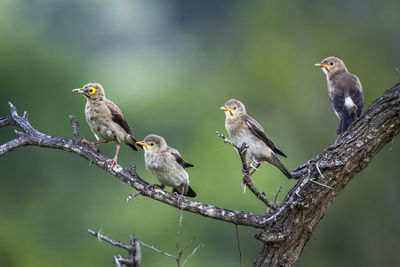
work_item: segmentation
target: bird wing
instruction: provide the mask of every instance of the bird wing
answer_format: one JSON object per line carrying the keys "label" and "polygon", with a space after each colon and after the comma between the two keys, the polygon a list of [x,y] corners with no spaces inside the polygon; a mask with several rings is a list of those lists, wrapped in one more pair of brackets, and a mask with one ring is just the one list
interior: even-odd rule
{"label": "bird wing", "polygon": [[[330,94],[330,98],[333,106],[336,112],[340,114],[344,111],[345,107],[345,97],[350,96],[353,102],[357,107],[357,117],[360,117],[364,104],[364,100],[362,88],[361,84],[356,76],[349,73],[345,73],[337,78],[340,82],[335,83],[334,88]],[[348,96],[347,94],[348,91]]]}
{"label": "bird wing", "polygon": [[357,107],[357,116],[358,118],[361,114],[364,104],[364,98],[361,84],[357,78],[357,80],[355,86],[349,89],[349,95],[354,103]]}
{"label": "bird wing", "polygon": [[125,130],[125,132],[131,135],[132,135],[130,128],[127,122],[123,116],[121,111],[120,110],[113,102],[109,101],[107,101],[106,105],[109,110],[110,110],[112,118],[112,120]]}
{"label": "bird wing", "polygon": [[179,164],[184,168],[194,167],[194,165],[185,161],[184,161],[179,152],[179,151],[174,148],[168,146],[167,151],[174,156],[178,164]]}
{"label": "bird wing", "polygon": [[268,139],[264,132],[264,130],[263,128],[256,120],[249,116],[246,116],[245,121],[246,124],[250,130],[254,135],[260,139],[274,152],[284,157],[287,157],[284,153],[277,148],[270,139]]}
{"label": "bird wing", "polygon": [[337,114],[340,114],[340,117],[344,108],[345,100],[344,93],[341,91],[335,91],[334,93],[330,94],[330,99],[333,107]]}

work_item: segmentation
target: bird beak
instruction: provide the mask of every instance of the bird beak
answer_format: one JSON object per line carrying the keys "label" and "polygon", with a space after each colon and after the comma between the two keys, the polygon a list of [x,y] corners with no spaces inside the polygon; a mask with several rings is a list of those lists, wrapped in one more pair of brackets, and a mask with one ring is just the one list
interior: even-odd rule
{"label": "bird beak", "polygon": [[76,88],[78,89],[73,89],[72,92],[84,94],[85,93],[83,89],[84,88]]}
{"label": "bird beak", "polygon": [[229,107],[221,107],[220,109],[224,111],[228,111],[229,112],[231,116],[233,116],[233,112],[232,114],[233,109]]}
{"label": "bird beak", "polygon": [[136,144],[142,147],[151,147],[148,143],[144,142],[136,142]]}
{"label": "bird beak", "polygon": [[329,68],[329,65],[325,63],[324,64],[320,63],[317,63],[313,65],[317,67],[323,68],[323,67],[327,69]]}

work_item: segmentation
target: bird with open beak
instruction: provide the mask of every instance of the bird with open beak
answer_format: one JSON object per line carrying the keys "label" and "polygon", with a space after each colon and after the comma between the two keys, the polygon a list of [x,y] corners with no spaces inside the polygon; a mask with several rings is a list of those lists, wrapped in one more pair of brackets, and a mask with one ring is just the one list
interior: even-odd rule
{"label": "bird with open beak", "polygon": [[[111,101],[106,98],[103,87],[97,83],[89,83],[80,88],[71,91],[82,94],[86,97],[87,101],[85,109],[85,116],[90,128],[98,142],[89,142],[83,138],[83,142],[91,146],[97,152],[96,145],[103,144],[113,141],[117,141],[116,152],[114,158],[109,160],[110,164],[109,169],[112,169],[117,163],[118,154],[120,147],[120,143],[123,142],[130,146],[133,150],[137,151],[139,149],[135,146],[136,141],[126,121],[119,108]],[[99,141],[101,137],[105,141]]]}
{"label": "bird with open beak", "polygon": [[182,188],[183,190],[183,195],[190,197],[197,197],[197,195],[193,189],[189,185],[189,177],[184,168],[194,167],[195,166],[183,160],[179,152],[174,148],[168,146],[164,138],[157,135],[151,134],[146,136],[144,140],[140,142],[136,142],[136,144],[142,146],[144,150],[144,154],[146,169],[152,173],[157,178],[161,184],[161,188],[163,188],[167,185],[173,188],[172,192],[182,194]]}
{"label": "bird with open beak", "polygon": [[336,133],[338,135],[346,131],[351,124],[353,122],[361,115],[364,104],[364,99],[362,86],[357,76],[349,73],[343,61],[335,57],[327,57],[320,63],[315,64],[315,66],[320,67],[326,75],[330,99],[336,114],[340,120]]}
{"label": "bird with open beak", "polygon": [[246,164],[254,169],[250,174],[250,177],[262,162],[266,161],[278,168],[287,178],[292,178],[291,174],[281,162],[277,155],[286,156],[283,152],[278,149],[266,135],[262,126],[253,118],[247,115],[245,107],[243,103],[235,99],[231,99],[225,103],[225,105],[219,109],[224,110],[226,117],[225,126],[234,145],[241,148],[244,142],[248,147],[246,151]]}

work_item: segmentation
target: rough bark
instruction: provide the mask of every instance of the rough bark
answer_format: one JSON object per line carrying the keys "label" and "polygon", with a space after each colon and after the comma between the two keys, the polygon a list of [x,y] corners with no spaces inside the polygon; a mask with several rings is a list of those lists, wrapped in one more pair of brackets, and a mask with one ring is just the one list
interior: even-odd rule
{"label": "rough bark", "polygon": [[[18,137],[0,146],[0,156],[18,147],[29,145],[59,149],[74,153],[102,168],[137,190],[142,195],[186,211],[196,213],[211,218],[221,220],[235,224],[265,229],[255,237],[264,243],[257,258],[254,262],[253,266],[295,266],[305,246],[317,224],[323,216],[330,204],[348,183],[352,177],[365,168],[376,154],[400,132],[400,83],[395,86],[389,90],[381,97],[374,101],[362,116],[344,133],[337,140],[321,153],[296,169],[293,174],[299,181],[287,195],[279,207],[273,206],[273,214],[259,215],[244,211],[235,211],[217,207],[175,195],[159,189],[147,187],[148,183],[141,179],[136,172],[133,164],[130,171],[118,165],[109,170],[106,157],[81,142],[76,122],[71,116],[74,138],[70,139],[51,136],[42,133],[31,127],[27,119],[26,112],[22,117],[18,116],[15,107],[11,104],[11,116],[0,119],[0,127],[17,125],[23,132],[16,131]],[[262,193],[255,189],[251,192],[262,197]],[[266,205],[271,204],[267,199],[262,199]]]}
{"label": "rough bark", "polygon": [[[332,144],[320,154],[316,156],[307,163],[302,165],[294,171],[294,175],[301,178],[299,182],[288,194],[279,209],[267,220],[264,232],[256,236],[264,242],[257,258],[254,262],[253,266],[293,266],[297,263],[302,252],[314,229],[325,213],[329,206],[335,198],[355,175],[365,168],[376,154],[400,132],[400,83],[395,86],[389,90],[381,97],[374,101],[364,114],[343,134]],[[311,181],[316,181],[329,187],[322,186]]]}

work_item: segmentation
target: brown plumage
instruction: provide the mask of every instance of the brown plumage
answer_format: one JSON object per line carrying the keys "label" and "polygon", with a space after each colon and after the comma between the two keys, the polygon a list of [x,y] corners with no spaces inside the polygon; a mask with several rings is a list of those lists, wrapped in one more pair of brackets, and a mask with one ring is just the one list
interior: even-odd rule
{"label": "brown plumage", "polygon": [[340,120],[339,126],[336,131],[337,135],[344,133],[354,120],[355,121],[361,115],[364,104],[364,99],[362,86],[357,76],[349,73],[343,61],[335,57],[328,57],[320,63],[315,64],[315,66],[320,67],[326,75],[330,99],[336,114]]}
{"label": "brown plumage", "polygon": [[133,150],[137,151],[138,150],[135,144],[136,140],[133,135],[128,124],[122,114],[119,108],[111,101],[106,98],[103,87],[97,83],[89,83],[81,88],[72,90],[74,92],[83,94],[87,99],[85,110],[85,116],[88,123],[97,140],[103,139],[103,141],[92,143],[85,140],[82,141],[90,145],[96,150],[95,145],[107,143],[111,141],[116,141],[117,143],[116,151],[114,159],[109,161],[111,161],[110,170],[117,162],[117,158],[121,142],[123,142],[130,146]]}
{"label": "brown plumage", "polygon": [[247,114],[243,103],[235,99],[231,99],[225,103],[224,107],[220,108],[224,110],[226,115],[225,126],[233,143],[240,148],[244,142],[249,146],[246,153],[246,160],[248,165],[255,163],[257,167],[264,161],[266,161],[277,167],[287,178],[292,178],[291,174],[278,158],[277,154],[286,157],[284,153],[278,149],[266,135],[262,126],[254,119]]}
{"label": "brown plumage", "polygon": [[194,165],[183,160],[178,150],[168,146],[164,138],[158,135],[150,134],[143,139],[145,140],[135,143],[143,147],[144,151],[146,168],[160,181],[162,188],[165,185],[173,187],[173,192],[180,193],[184,190],[183,195],[190,197],[197,197],[197,195],[193,189],[189,185],[189,177],[184,168],[194,167]]}

